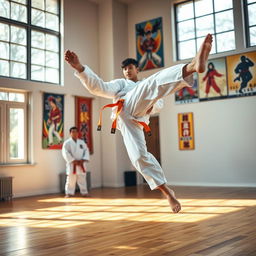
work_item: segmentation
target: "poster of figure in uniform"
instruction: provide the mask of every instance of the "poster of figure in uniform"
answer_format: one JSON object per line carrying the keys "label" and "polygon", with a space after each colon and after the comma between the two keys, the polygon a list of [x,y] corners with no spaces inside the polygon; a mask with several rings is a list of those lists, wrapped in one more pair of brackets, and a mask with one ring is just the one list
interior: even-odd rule
{"label": "poster of figure in uniform", "polygon": [[45,149],[61,149],[62,147],[64,135],[63,131],[64,119],[64,95],[48,93],[44,93],[43,96],[43,134],[42,147]]}
{"label": "poster of figure in uniform", "polygon": [[227,98],[227,86],[226,75],[227,77],[226,70],[226,63],[225,58],[222,58],[218,59],[208,60],[207,67],[204,73],[200,73],[199,76],[199,95],[200,101],[221,99],[223,98]]}
{"label": "poster of figure in uniform", "polygon": [[256,95],[256,52],[250,52],[246,53],[230,56],[227,57],[228,79],[229,97],[244,96],[249,96]]}
{"label": "poster of figure in uniform", "polygon": [[193,83],[192,87],[184,87],[184,88],[180,90],[175,93],[175,103],[177,104],[192,103],[199,102],[198,93],[198,75],[199,74],[195,73],[193,75]]}
{"label": "poster of figure in uniform", "polygon": [[137,56],[137,60],[139,64],[139,67],[141,71],[157,68],[164,67],[163,47],[163,43],[162,22],[162,18],[160,17],[155,19],[154,19],[140,23],[135,25],[136,29],[136,42]]}

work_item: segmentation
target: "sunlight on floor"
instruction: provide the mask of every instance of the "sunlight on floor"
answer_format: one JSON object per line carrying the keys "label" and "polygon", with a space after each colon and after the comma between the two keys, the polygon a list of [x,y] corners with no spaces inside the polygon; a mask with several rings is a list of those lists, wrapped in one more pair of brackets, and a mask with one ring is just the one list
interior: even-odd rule
{"label": "sunlight on floor", "polygon": [[[123,199],[86,198],[55,198],[38,200],[39,204],[47,204],[46,208],[39,208],[32,211],[25,211],[10,213],[0,214],[0,226],[19,226],[49,228],[65,228],[89,224],[100,221],[111,221],[122,220],[144,222],[173,222],[192,223],[208,219],[217,216],[245,209],[247,207],[256,206],[256,200],[238,199],[185,199],[181,200],[182,206],[182,210],[180,214],[171,214],[166,200],[162,199],[129,199],[121,198]],[[54,207],[48,207],[51,203],[55,205]]]}

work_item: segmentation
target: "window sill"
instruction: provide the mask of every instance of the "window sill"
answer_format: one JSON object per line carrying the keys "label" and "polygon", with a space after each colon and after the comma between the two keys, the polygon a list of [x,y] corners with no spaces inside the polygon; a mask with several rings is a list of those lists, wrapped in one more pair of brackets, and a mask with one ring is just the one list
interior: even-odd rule
{"label": "window sill", "polygon": [[27,162],[29,163],[12,163],[4,164],[0,164],[0,168],[3,167],[12,167],[27,166],[34,166],[38,163],[31,163]]}

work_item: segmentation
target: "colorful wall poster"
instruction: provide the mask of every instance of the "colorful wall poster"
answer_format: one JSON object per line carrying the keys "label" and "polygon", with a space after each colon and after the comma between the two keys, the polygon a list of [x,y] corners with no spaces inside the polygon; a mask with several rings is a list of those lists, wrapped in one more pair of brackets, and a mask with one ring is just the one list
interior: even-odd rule
{"label": "colorful wall poster", "polygon": [[225,58],[220,58],[218,59],[213,59],[208,61],[206,69],[204,73],[200,73],[198,74],[199,78],[199,95],[200,101],[226,98],[228,93],[227,88],[227,83],[226,79],[227,75],[226,70],[226,63]]}
{"label": "colorful wall poster", "polygon": [[93,152],[92,129],[92,102],[93,98],[80,97],[76,96],[75,99],[75,114],[76,120],[75,122],[78,129],[79,134],[79,138],[83,140],[87,145],[91,155]]}
{"label": "colorful wall poster", "polygon": [[227,57],[228,80],[228,88],[229,92],[228,93],[229,97],[240,96],[245,96],[256,95],[256,52],[247,52],[249,53],[244,53]]}
{"label": "colorful wall poster", "polygon": [[61,149],[62,147],[64,135],[63,131],[64,121],[64,95],[49,93],[43,93],[43,132],[42,147],[45,149]]}
{"label": "colorful wall poster", "polygon": [[159,68],[164,66],[163,43],[162,20],[161,16],[158,18],[154,19],[140,23],[135,25],[136,31],[136,44],[137,60],[139,64],[139,67],[141,71],[157,68]]}
{"label": "colorful wall poster", "polygon": [[194,132],[193,113],[191,112],[189,113],[178,113],[178,129],[179,137],[178,135],[179,141],[179,149],[182,150],[192,150],[195,148],[194,137]]}
{"label": "colorful wall poster", "polygon": [[197,102],[199,101],[198,94],[198,74],[194,72],[193,77],[192,87],[185,87],[175,93],[175,103],[177,104],[192,103]]}

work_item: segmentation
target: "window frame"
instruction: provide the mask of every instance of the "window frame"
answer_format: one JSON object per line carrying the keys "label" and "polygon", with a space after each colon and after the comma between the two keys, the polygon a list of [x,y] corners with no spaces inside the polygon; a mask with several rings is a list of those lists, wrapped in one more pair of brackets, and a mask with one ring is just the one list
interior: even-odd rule
{"label": "window frame", "polygon": [[[213,19],[214,25],[213,27],[214,33],[213,32],[215,43],[215,53],[211,54],[218,55],[222,55],[236,50],[237,49],[236,30],[236,22],[234,16],[235,4],[233,0],[233,7],[231,8],[216,12],[213,8],[213,12],[201,16],[195,17],[186,20],[192,20],[194,24],[194,28],[195,36],[194,35],[193,39],[195,42],[195,51],[196,53],[198,51],[197,46],[197,39],[199,39],[203,37],[204,36],[201,36],[197,37],[196,32],[196,18],[201,17],[199,18],[204,17],[209,15],[213,15]],[[174,38],[173,43],[174,41],[175,49],[174,60],[178,62],[181,62],[185,60],[191,59],[191,57],[187,57],[183,59],[180,58],[179,49],[179,43],[185,41],[191,40],[191,39],[180,41],[178,41],[178,26],[177,13],[176,9],[177,5],[184,3],[193,2],[193,10],[195,14],[195,0],[177,0],[172,3],[173,15],[173,24]],[[216,14],[224,12],[229,10],[233,10],[233,21],[234,29],[221,32],[216,32],[215,17]],[[233,49],[225,51],[217,52],[217,45],[216,43],[217,39],[216,35],[218,35],[224,33],[230,32],[233,31],[235,39],[234,43],[235,45],[235,49]]]}
{"label": "window frame", "polygon": [[[31,0],[27,0],[27,5],[20,3],[19,4],[27,7],[27,23],[23,22],[11,19],[11,18],[0,17],[0,22],[6,24],[10,26],[12,25],[21,27],[26,29],[26,37],[27,42],[26,47],[27,52],[26,65],[27,66],[26,71],[26,78],[12,77],[10,71],[10,62],[12,61],[10,57],[10,52],[8,62],[9,66],[9,76],[0,75],[0,78],[7,78],[25,80],[36,82],[52,84],[57,85],[62,85],[62,61],[61,57],[62,47],[61,39],[62,41],[61,28],[61,23],[62,15],[61,10],[62,6],[62,0],[57,0],[58,4],[58,14],[55,14],[59,17],[58,30],[59,31],[55,31],[47,28],[37,26],[32,24],[31,14],[33,9],[37,9],[32,6]],[[32,43],[31,45],[32,35],[31,37],[32,30],[38,31],[40,32],[49,34],[58,37],[58,50],[59,48],[58,57],[58,66],[59,64],[58,73],[59,71],[58,79],[58,83],[51,82],[39,80],[31,79],[31,68],[32,62],[31,57]],[[11,3],[16,0],[7,0]],[[11,42],[9,37],[9,39],[9,45]],[[44,49],[45,52],[48,49]],[[43,67],[46,68],[45,64]]]}
{"label": "window frame", "polygon": [[[252,4],[256,4],[256,2],[254,3],[250,3],[249,5],[247,0],[243,0],[244,14],[245,29],[246,41],[246,47],[248,48],[255,47],[256,45],[255,43],[255,45],[251,45],[250,31],[249,20],[248,6]],[[252,27],[256,27],[256,25],[252,25],[254,26],[250,26]]]}
{"label": "window frame", "polygon": [[[14,93],[20,93],[24,94],[24,102],[18,102],[6,100],[0,100],[0,122],[1,120],[0,127],[1,132],[0,137],[0,145],[2,150],[0,152],[0,165],[19,164],[26,164],[29,162],[29,158],[28,154],[29,150],[28,135],[28,117],[29,111],[28,113],[29,103],[29,93],[27,92],[22,91],[18,90],[10,90],[0,89],[1,92]],[[10,158],[10,109],[12,108],[19,109],[23,109],[24,113],[24,135],[23,133],[24,139],[24,158],[20,159],[14,159]]]}

